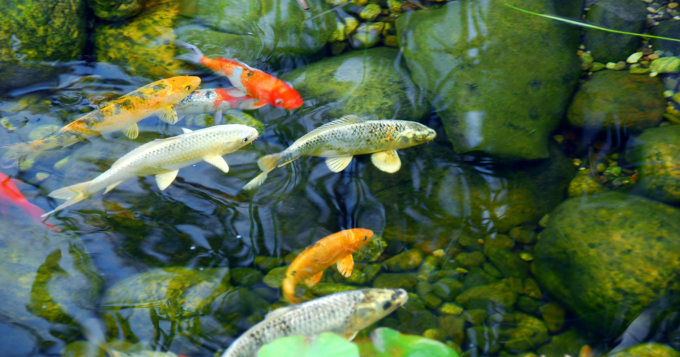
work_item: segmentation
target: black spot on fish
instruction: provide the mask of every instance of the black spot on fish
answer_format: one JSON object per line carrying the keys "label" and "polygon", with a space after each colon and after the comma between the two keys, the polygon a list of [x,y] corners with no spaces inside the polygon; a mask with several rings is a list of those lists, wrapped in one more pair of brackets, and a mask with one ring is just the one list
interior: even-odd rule
{"label": "black spot on fish", "polygon": [[383,309],[385,310],[389,310],[387,309],[391,308],[392,304],[390,301],[386,301],[383,305]]}

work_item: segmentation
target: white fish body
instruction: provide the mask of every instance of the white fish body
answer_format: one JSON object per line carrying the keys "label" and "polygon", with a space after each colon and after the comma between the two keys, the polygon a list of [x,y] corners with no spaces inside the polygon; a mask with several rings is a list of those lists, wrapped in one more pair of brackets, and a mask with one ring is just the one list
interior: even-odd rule
{"label": "white fish body", "polygon": [[236,88],[235,87],[225,88],[201,89],[196,90],[175,105],[178,115],[178,121],[186,116],[207,113],[213,113],[216,124],[221,121],[223,112],[230,109],[254,110],[266,105],[257,99],[250,96]]}
{"label": "white fish body", "polygon": [[264,345],[278,338],[299,335],[312,337],[324,332],[332,332],[340,334],[351,340],[361,330],[386,316],[399,307],[404,305],[408,298],[406,291],[402,289],[364,289],[338,293],[319,298],[297,305],[283,307],[273,311],[262,321],[245,332],[222,353],[221,357],[251,357]]}
{"label": "white fish body", "polygon": [[258,165],[263,172],[245,186],[245,190],[253,189],[261,185],[266,178],[267,174],[276,167],[280,167],[297,159],[302,156],[310,156],[325,157],[327,165],[332,172],[340,172],[348,166],[354,155],[372,154],[371,160],[376,167],[384,172],[393,173],[400,169],[401,163],[396,150],[423,144],[436,138],[436,131],[422,124],[413,121],[393,120],[364,120],[355,115],[348,115],[319,127],[300,138],[284,151],[277,154],[267,155],[258,160]]}
{"label": "white fish body", "polygon": [[235,151],[255,140],[258,136],[257,130],[248,126],[236,124],[214,126],[194,131],[186,129],[184,134],[164,139],[158,139],[145,144],[133,150],[116,161],[111,168],[92,180],[53,191],[48,196],[68,200],[52,211],[44,215],[48,215],[82,200],[99,191],[106,188],[105,194],[123,181],[138,176],[156,175],[157,184],[162,191],[166,188],[175,180],[179,169],[201,161],[205,161],[228,173],[229,168],[222,156]]}

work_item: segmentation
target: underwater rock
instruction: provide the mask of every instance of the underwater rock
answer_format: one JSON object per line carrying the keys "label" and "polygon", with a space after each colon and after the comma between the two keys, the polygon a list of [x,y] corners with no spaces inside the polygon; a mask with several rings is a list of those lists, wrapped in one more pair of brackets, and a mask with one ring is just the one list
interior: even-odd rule
{"label": "underwater rock", "polygon": [[438,319],[438,323],[441,328],[446,332],[448,337],[452,339],[456,344],[462,344],[465,336],[465,320],[461,316],[457,316],[440,316]]}
{"label": "underwater rock", "polygon": [[[107,335],[111,338],[122,338],[131,342],[147,342],[156,341],[170,348],[172,344],[190,343],[185,335],[201,333],[201,324],[197,317],[211,311],[213,303],[219,296],[232,289],[229,283],[229,269],[223,268],[206,269],[201,271],[182,267],[170,267],[154,269],[128,278],[117,283],[105,292],[99,311],[107,326]],[[159,316],[174,323],[158,325]],[[182,333],[177,330],[181,325]]]}
{"label": "underwater rock", "polygon": [[231,282],[234,286],[241,286],[246,287],[254,285],[262,281],[263,275],[258,270],[250,268],[241,267],[231,268],[230,274]]}
{"label": "underwater rock", "polygon": [[654,77],[633,75],[626,72],[612,71],[600,71],[592,75],[578,90],[569,108],[567,119],[573,126],[595,129],[611,128],[627,132],[638,132],[648,128],[656,126],[661,122],[665,107],[663,92],[664,88],[661,80]]}
{"label": "underwater rock", "polygon": [[680,152],[678,144],[680,140],[680,126],[672,125],[645,130],[628,148],[626,157],[628,161],[637,165],[639,177],[638,184],[647,196],[656,200],[674,204],[680,203],[680,163],[678,159]]}
{"label": "underwater rock", "polygon": [[680,352],[666,345],[659,343],[642,343],[611,354],[606,355],[609,357],[676,357],[680,356]]}
{"label": "underwater rock", "polygon": [[[650,29],[650,34],[656,36],[672,38],[680,38],[680,21],[660,21],[658,26],[655,26]],[[670,54],[676,55],[680,55],[680,43],[676,41],[663,40],[651,38],[651,43],[654,49],[658,49]]]}
{"label": "underwater rock", "polygon": [[536,300],[527,296],[519,296],[516,307],[517,307],[517,309],[521,311],[529,314],[533,314],[540,306],[541,305],[541,301]]}
{"label": "underwater rock", "polygon": [[465,290],[465,287],[463,283],[457,280],[449,278],[443,278],[433,284],[432,289],[433,293],[437,296],[446,301],[454,301],[455,297]]}
{"label": "underwater rock", "polygon": [[455,260],[457,264],[466,269],[470,269],[481,266],[485,263],[486,259],[483,253],[479,251],[469,253],[463,252],[455,256]]}
{"label": "underwater rock", "polygon": [[119,21],[136,15],[141,12],[145,5],[152,4],[156,1],[142,0],[88,0],[88,5],[93,11],[95,15],[101,19],[109,21]]}
{"label": "underwater rock", "polygon": [[417,121],[429,113],[429,105],[423,97],[420,89],[414,85],[406,68],[396,62],[399,50],[390,48],[380,47],[363,51],[353,51],[334,57],[328,57],[304,67],[295,70],[282,76],[281,79],[291,82],[294,87],[306,101],[306,105],[323,106],[320,110],[322,115],[332,118],[339,118],[345,115],[352,114],[374,119],[392,118]]}
{"label": "underwater rock", "polygon": [[486,255],[494,266],[502,273],[504,277],[514,277],[522,279],[526,278],[529,268],[528,264],[524,261],[516,254],[508,250],[496,247],[490,247],[487,251]]}
{"label": "underwater rock", "polygon": [[0,278],[0,297],[3,302],[0,313],[5,318],[0,323],[0,330],[3,334],[3,342],[0,347],[0,355],[7,356],[21,355],[28,356],[36,353],[37,344],[44,343],[58,350],[66,341],[78,337],[87,328],[93,329],[99,327],[91,323],[97,318],[94,312],[103,283],[84,244],[78,236],[70,235],[67,239],[63,234],[56,235],[47,232],[44,226],[29,219],[12,209],[6,214],[0,215]]}
{"label": "underwater rock", "polygon": [[[638,0],[601,0],[591,5],[585,20],[590,24],[606,28],[635,33],[642,33],[645,29],[645,22],[647,18],[646,4]],[[590,51],[596,61],[601,62],[616,62],[626,58],[637,50],[641,42],[642,37],[612,33],[590,28],[584,28],[585,35],[583,41],[586,49]]]}
{"label": "underwater rock", "polygon": [[[487,273],[486,271],[478,267],[477,267],[470,270],[466,276],[464,282],[464,288],[469,289],[473,287],[487,285],[491,284],[497,281],[496,278]],[[499,273],[498,279],[502,277],[502,274]]]}
{"label": "underwater rock", "polygon": [[263,281],[266,285],[272,288],[280,288],[285,277],[288,266],[282,266],[284,267],[279,267],[271,270],[264,276]]}
{"label": "underwater rock", "polygon": [[261,256],[256,256],[254,259],[254,265],[261,271],[266,273],[275,268],[281,266],[283,259],[279,257]]}
{"label": "underwater rock", "polygon": [[507,285],[507,281],[500,281],[493,284],[475,287],[466,290],[456,297],[455,301],[466,309],[485,309],[489,308],[502,311],[511,311],[518,298],[517,292]]}
{"label": "underwater rock", "polygon": [[165,78],[178,75],[184,64],[182,61],[175,59],[178,53],[174,45],[175,35],[173,27],[179,12],[180,5],[178,0],[171,0],[147,8],[137,16],[123,23],[117,23],[97,22],[92,37],[94,52],[97,61],[121,65],[127,69],[130,74],[144,76],[150,78]]}
{"label": "underwater rock", "polygon": [[310,289],[312,293],[317,296],[323,296],[341,292],[350,291],[359,289],[360,287],[341,284],[331,283],[319,283]]}
{"label": "underwater rock", "polygon": [[562,328],[564,324],[565,320],[565,311],[559,303],[555,302],[551,302],[540,307],[540,313],[548,329],[551,333],[555,333],[559,332]]}
{"label": "underwater rock", "polygon": [[514,313],[503,313],[495,314],[486,319],[487,325],[490,331],[496,330],[499,331],[498,335],[504,348],[511,351],[516,352],[532,350],[541,345],[547,343],[550,339],[546,325],[539,319],[533,316],[518,312]]}
{"label": "underwater rock", "polygon": [[568,197],[578,197],[588,195],[592,195],[603,192],[607,191],[608,189],[597,181],[590,174],[580,173],[570,182],[568,190]]}
{"label": "underwater rock", "polygon": [[176,32],[178,39],[197,46],[206,56],[213,57],[218,56],[237,59],[257,68],[265,62],[276,63],[311,55],[319,51],[332,37],[337,27],[334,14],[331,12],[309,21],[310,18],[330,8],[325,2],[318,0],[307,1],[311,9],[302,12],[297,0],[267,0],[247,2],[239,0],[200,0],[182,2],[181,13],[184,18],[177,22]]}
{"label": "underwater rock", "polygon": [[386,288],[393,289],[400,288],[404,289],[408,291],[413,291],[415,286],[418,281],[415,273],[384,273],[377,276],[373,282],[373,288]]}
{"label": "underwater rock", "polygon": [[[558,126],[566,110],[581,71],[581,63],[573,49],[578,47],[580,30],[576,27],[551,21],[479,0],[451,1],[439,8],[432,8],[428,11],[409,12],[399,17],[395,22],[403,53],[415,83],[426,91],[427,98],[441,117],[447,135],[457,153],[487,156],[505,160],[530,160],[547,158],[550,133]],[[572,0],[556,2],[545,0],[515,1],[509,3],[534,12],[552,14],[571,18],[579,16],[583,0]]]}
{"label": "underwater rock", "polygon": [[0,77],[0,91],[5,91],[11,89],[25,86],[51,78],[64,71],[57,63],[78,60],[83,53],[87,37],[86,26],[86,7],[85,0],[26,0],[21,2],[9,1],[0,2]]}
{"label": "underwater rock", "polygon": [[579,332],[574,329],[571,329],[561,334],[553,336],[551,341],[537,349],[538,354],[547,357],[564,357],[564,355],[579,356],[579,350],[587,341]]}
{"label": "underwater rock", "polygon": [[638,315],[644,311],[650,312],[650,304],[660,299],[680,293],[680,288],[674,283],[680,276],[680,263],[676,253],[680,248],[680,209],[641,197],[614,192],[608,192],[597,195],[569,199],[555,209],[535,248],[535,259],[532,269],[543,289],[579,317],[579,323],[594,333],[607,336],[619,336]]}
{"label": "underwater rock", "polygon": [[499,336],[492,329],[485,326],[472,326],[465,330],[466,345],[467,345],[474,349],[479,349],[482,355],[496,354],[501,350],[502,346]]}
{"label": "underwater rock", "polygon": [[411,249],[398,254],[384,262],[385,265],[390,272],[397,272],[413,270],[419,267],[423,260],[423,252],[417,248],[415,249]]}

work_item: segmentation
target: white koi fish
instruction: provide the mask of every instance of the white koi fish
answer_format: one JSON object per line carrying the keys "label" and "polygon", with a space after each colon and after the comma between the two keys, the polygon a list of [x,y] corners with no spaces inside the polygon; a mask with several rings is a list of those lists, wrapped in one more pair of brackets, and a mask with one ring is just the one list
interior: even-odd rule
{"label": "white koi fish", "polygon": [[230,169],[222,156],[235,151],[255,140],[258,136],[257,130],[248,126],[236,124],[214,126],[194,131],[183,128],[184,134],[164,139],[158,139],[140,146],[117,160],[111,168],[92,180],[56,190],[50,193],[50,197],[68,200],[43,216],[48,215],[80,201],[103,189],[107,193],[125,180],[138,176],[156,175],[156,181],[160,190],[164,190],[173,182],[181,168],[203,161],[210,163],[226,173]]}

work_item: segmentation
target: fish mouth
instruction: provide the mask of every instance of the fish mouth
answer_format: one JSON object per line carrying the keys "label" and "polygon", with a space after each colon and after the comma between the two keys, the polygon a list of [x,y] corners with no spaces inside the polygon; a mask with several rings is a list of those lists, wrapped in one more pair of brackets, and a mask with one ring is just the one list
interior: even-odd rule
{"label": "fish mouth", "polygon": [[428,132],[426,137],[428,141],[430,141],[436,138],[437,135],[435,131],[431,129]]}

